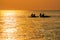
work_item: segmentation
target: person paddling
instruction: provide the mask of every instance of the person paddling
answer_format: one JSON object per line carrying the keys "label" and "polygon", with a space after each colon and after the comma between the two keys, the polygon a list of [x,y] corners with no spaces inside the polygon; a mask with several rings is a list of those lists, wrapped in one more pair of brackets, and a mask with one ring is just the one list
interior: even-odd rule
{"label": "person paddling", "polygon": [[35,17],[35,13],[34,15],[32,12],[31,17]]}

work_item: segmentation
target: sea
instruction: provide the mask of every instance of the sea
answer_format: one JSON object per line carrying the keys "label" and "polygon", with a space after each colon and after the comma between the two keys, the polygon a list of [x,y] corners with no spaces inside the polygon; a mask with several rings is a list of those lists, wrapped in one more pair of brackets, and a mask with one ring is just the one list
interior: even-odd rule
{"label": "sea", "polygon": [[[0,10],[0,40],[60,40],[60,10]],[[45,13],[43,14],[51,17],[41,17],[39,16],[41,12],[41,14]],[[39,17],[31,17],[31,15],[32,13],[36,15],[37,16]]]}

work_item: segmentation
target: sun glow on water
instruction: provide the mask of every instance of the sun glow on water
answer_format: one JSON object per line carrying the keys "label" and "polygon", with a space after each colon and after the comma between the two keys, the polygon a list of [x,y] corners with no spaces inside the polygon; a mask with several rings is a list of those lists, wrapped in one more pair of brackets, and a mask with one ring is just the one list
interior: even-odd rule
{"label": "sun glow on water", "polygon": [[13,35],[17,32],[16,25],[16,21],[15,14],[16,12],[12,10],[3,10],[2,13],[2,17],[3,15],[2,19],[4,23],[3,26],[4,24],[3,28],[3,32],[2,34],[5,38],[2,39],[6,40],[17,40],[14,38],[17,38]]}
{"label": "sun glow on water", "polygon": [[13,10],[2,10],[2,15],[5,16],[14,16],[16,12]]}

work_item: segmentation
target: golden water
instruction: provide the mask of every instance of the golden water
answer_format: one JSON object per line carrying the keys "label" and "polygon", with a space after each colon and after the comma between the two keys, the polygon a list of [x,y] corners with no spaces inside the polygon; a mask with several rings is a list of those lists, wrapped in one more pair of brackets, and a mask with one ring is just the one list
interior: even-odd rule
{"label": "golden water", "polygon": [[[1,14],[0,14],[0,40],[30,40],[33,39],[35,37],[35,34],[33,32],[35,30],[34,28],[31,28],[31,26],[33,27],[32,25],[33,25],[32,23],[31,20],[27,20],[27,18],[18,18],[15,13],[11,11],[3,11],[3,12],[1,12]],[[42,40],[42,38],[40,38]],[[36,38],[35,40],[37,40]],[[19,14],[19,15],[21,15]],[[36,31],[38,31],[36,30]],[[32,25],[31,24],[32,24]],[[39,38],[38,38],[39,39]]]}
{"label": "golden water", "polygon": [[[19,12],[13,11],[10,10],[10,11],[1,11],[1,13],[0,13],[0,40],[55,40],[55,33],[53,32],[54,30],[52,30],[52,28],[56,28],[53,25],[56,25],[52,23],[56,21],[56,19],[52,19],[50,20],[50,18],[28,18],[28,17],[23,17],[23,15],[26,15],[26,14],[28,15],[27,13],[29,12],[26,13],[26,12],[23,11],[21,12],[20,10]],[[49,27],[50,24],[50,27]],[[58,26],[57,24],[56,24]],[[46,26],[46,25],[48,25]],[[46,37],[46,36],[48,36]],[[25,14],[24,14],[25,13]],[[19,15],[20,15],[20,16]],[[22,17],[21,17],[22,16]],[[59,20],[58,20],[59,21]],[[52,24],[53,24],[53,25]],[[53,27],[52,26],[53,26]],[[48,30],[49,29],[49,30]],[[47,38],[48,37],[48,38]]]}

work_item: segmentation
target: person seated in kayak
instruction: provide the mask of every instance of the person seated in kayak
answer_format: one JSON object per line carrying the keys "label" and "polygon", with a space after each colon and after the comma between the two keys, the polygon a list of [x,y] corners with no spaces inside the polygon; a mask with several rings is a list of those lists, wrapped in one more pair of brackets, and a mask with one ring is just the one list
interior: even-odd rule
{"label": "person seated in kayak", "polygon": [[42,15],[40,12],[40,17],[44,17],[44,12]]}
{"label": "person seated in kayak", "polygon": [[31,17],[35,17],[35,13],[34,15],[32,12]]}
{"label": "person seated in kayak", "polygon": [[40,12],[40,17],[51,17],[43,14],[45,13],[43,13],[42,15]]}

